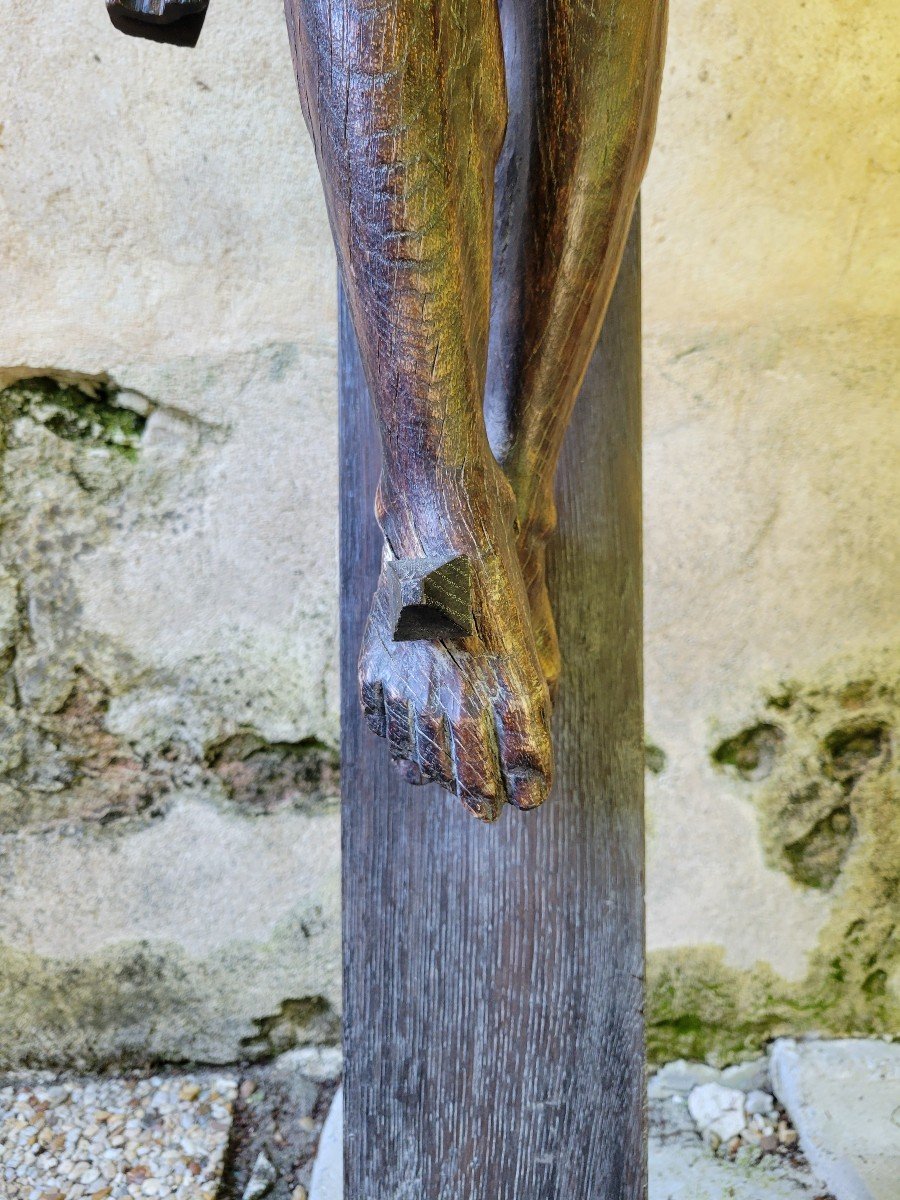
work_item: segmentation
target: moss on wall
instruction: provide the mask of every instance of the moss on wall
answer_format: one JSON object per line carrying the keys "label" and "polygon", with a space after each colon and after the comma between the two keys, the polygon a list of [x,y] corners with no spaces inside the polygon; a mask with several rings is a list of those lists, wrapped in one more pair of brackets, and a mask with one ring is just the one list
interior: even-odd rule
{"label": "moss on wall", "polygon": [[797,886],[827,891],[832,908],[802,982],[788,983],[763,963],[746,972],[727,965],[722,948],[694,946],[653,953],[648,968],[648,1049],[654,1062],[682,1056],[723,1061],[756,1051],[769,1037],[805,1031],[873,1034],[900,1031],[900,777],[895,750],[900,704],[900,652],[882,653],[862,667],[838,666],[813,683],[784,685],[765,698],[752,720],[711,748],[712,763],[738,781],[757,810],[761,842],[769,864],[787,874]]}
{"label": "moss on wall", "polygon": [[324,977],[321,963],[302,958],[309,940],[299,919],[282,922],[267,943],[231,942],[211,957],[194,958],[175,943],[128,941],[71,961],[43,957],[0,944],[0,1024],[7,1033],[0,1051],[0,1069],[65,1066],[88,1070],[109,1067],[142,1067],[162,1062],[194,1061],[215,1063],[260,1060],[297,1045],[333,1042],[339,1035],[339,1017],[324,994],[302,991],[316,975]]}
{"label": "moss on wall", "polygon": [[91,392],[75,386],[68,386],[50,377],[33,377],[21,381],[0,391],[0,422],[9,423],[24,416],[61,439],[97,449],[108,449],[134,461],[146,422],[145,414],[137,412],[119,402],[117,389],[102,381],[95,382]]}
{"label": "moss on wall", "polygon": [[[133,525],[135,512],[145,519],[155,475],[141,444],[150,417],[163,415],[195,439],[215,440],[213,427],[117,385],[106,376],[78,377],[64,372],[59,379],[44,375],[21,377],[0,391],[0,715],[0,834],[62,826],[128,827],[165,814],[174,790],[193,788],[253,815],[285,808],[314,812],[334,805],[337,793],[335,752],[313,737],[272,742],[247,726],[206,748],[163,718],[149,745],[138,746],[109,729],[110,704],[148,671],[131,656],[127,644],[100,636],[90,625],[85,596],[72,583],[72,560],[88,558],[105,544],[112,528]],[[173,691],[182,681],[164,672],[155,673]],[[130,505],[124,491],[138,485]]]}
{"label": "moss on wall", "polygon": [[286,808],[307,812],[319,812],[338,804],[340,791],[338,753],[313,737],[293,742],[272,742],[247,729],[210,746],[205,753],[205,761],[224,788],[225,795],[244,815],[263,815]]}

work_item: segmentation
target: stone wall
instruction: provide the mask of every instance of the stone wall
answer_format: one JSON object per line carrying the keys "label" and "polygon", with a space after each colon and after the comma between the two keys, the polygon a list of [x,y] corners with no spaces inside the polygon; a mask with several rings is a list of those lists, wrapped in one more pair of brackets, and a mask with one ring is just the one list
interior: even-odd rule
{"label": "stone wall", "polygon": [[898,212],[895,60],[900,37],[888,2],[692,2],[674,6],[658,141],[645,189],[646,608],[647,733],[659,774],[648,774],[651,1046],[656,1055],[727,1053],[776,1031],[809,1027],[859,1031],[900,1027],[900,963],[891,932],[899,906],[900,844],[891,744],[898,728],[899,446],[896,392],[898,243],[889,233]]}
{"label": "stone wall", "polygon": [[278,0],[217,0],[196,52],[125,39],[111,28],[100,0],[72,0],[54,10],[17,0],[0,17],[4,80],[2,212],[6,284],[0,297],[0,432],[3,438],[2,624],[4,655],[2,815],[4,882],[0,911],[3,965],[0,1012],[7,1061],[195,1058],[220,1062],[301,1041],[335,1037],[340,992],[338,815],[337,811],[335,301],[333,256],[313,160],[301,120]]}
{"label": "stone wall", "polygon": [[[0,293],[0,667],[0,1022],[6,1032],[0,1064],[198,1059],[221,1062],[333,1037],[339,1020],[336,614],[335,266],[312,153],[300,116],[278,0],[216,0],[196,51],[165,48],[116,35],[97,0],[72,0],[55,10],[11,0],[0,17],[0,67],[6,85],[0,132],[0,233],[6,285]],[[900,982],[889,938],[898,874],[891,748],[898,717],[896,445],[889,382],[896,327],[887,229],[896,146],[887,139],[893,24],[888,3],[714,4],[690,0],[675,11],[656,156],[644,191],[650,1015],[653,1054],[732,1055],[780,1028],[875,1029],[897,1024]]]}

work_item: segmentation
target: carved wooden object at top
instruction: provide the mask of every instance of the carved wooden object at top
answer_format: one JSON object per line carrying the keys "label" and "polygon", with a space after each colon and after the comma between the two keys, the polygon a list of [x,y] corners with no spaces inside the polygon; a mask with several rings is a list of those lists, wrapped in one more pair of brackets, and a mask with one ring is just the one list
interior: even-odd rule
{"label": "carved wooden object at top", "polygon": [[[552,782],[551,704],[562,670],[545,577],[545,548],[555,524],[554,478],[564,433],[606,311],[651,143],[660,84],[666,17],[663,0],[284,0],[303,111],[318,158],[339,265],[382,441],[382,475],[374,503],[385,542],[384,561],[360,655],[360,691],[367,720],[411,781],[437,781],[483,820],[495,820],[507,802],[527,810],[543,802]],[[198,0],[109,0],[110,15],[134,23],[150,16],[155,35],[203,17],[195,10],[169,26],[159,23]]]}

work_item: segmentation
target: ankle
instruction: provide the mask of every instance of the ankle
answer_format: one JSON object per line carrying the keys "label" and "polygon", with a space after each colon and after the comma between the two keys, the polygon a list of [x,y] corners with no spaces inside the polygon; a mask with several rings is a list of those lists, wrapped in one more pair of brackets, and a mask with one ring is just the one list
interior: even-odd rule
{"label": "ankle", "polygon": [[514,449],[502,462],[502,468],[513,490],[515,497],[517,534],[520,545],[545,542],[555,530],[557,522],[557,512],[553,494],[553,476],[547,477],[547,473],[538,469],[533,461],[523,456],[517,455]]}
{"label": "ankle", "polygon": [[384,473],[376,492],[375,511],[379,525],[392,552],[397,558],[432,557],[462,553],[481,556],[497,549],[496,542],[507,538],[513,531],[515,520],[515,499],[507,480],[492,459],[488,464],[469,464],[461,471],[444,469],[403,481],[400,488]]}
{"label": "ankle", "polygon": [[533,547],[536,551],[542,549],[557,527],[557,510],[551,494],[540,497],[527,495],[523,500],[517,495],[518,540],[521,547]]}

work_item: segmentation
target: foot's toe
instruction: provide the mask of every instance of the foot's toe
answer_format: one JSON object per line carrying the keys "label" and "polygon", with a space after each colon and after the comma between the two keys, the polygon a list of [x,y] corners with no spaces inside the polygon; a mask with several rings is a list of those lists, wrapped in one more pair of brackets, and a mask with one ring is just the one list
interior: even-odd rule
{"label": "foot's toe", "polygon": [[429,779],[439,783],[448,790],[455,791],[455,778],[448,731],[446,722],[441,714],[428,711],[418,714],[416,721],[416,756],[423,775]]}
{"label": "foot's toe", "polygon": [[543,802],[550,790],[553,765],[549,721],[549,702],[543,690],[533,692],[526,704],[520,702],[521,692],[505,687],[499,690],[500,700],[495,704],[494,717],[496,725],[499,760],[507,798],[511,804],[521,809],[535,808]]}
{"label": "foot's toe", "polygon": [[549,794],[550,786],[550,781],[545,775],[534,773],[523,773],[506,776],[506,788],[508,801],[517,808],[524,811],[536,808],[542,804]]}
{"label": "foot's toe", "polygon": [[360,696],[365,717],[369,726],[373,732],[382,737],[386,737],[386,717],[383,686],[380,681],[362,677],[360,677]]}
{"label": "foot's toe", "polygon": [[505,799],[499,773],[496,751],[485,714],[478,712],[460,717],[451,726],[452,753],[457,795],[467,809],[481,820],[492,822],[500,815]]}
{"label": "foot's toe", "polygon": [[428,777],[424,775],[417,762],[409,760],[398,760],[396,764],[398,772],[407,784],[414,786],[420,786],[428,784],[430,781]]}
{"label": "foot's toe", "polygon": [[406,760],[414,758],[415,747],[410,707],[408,700],[404,697],[386,693],[384,706],[386,715],[386,734],[392,758]]}

